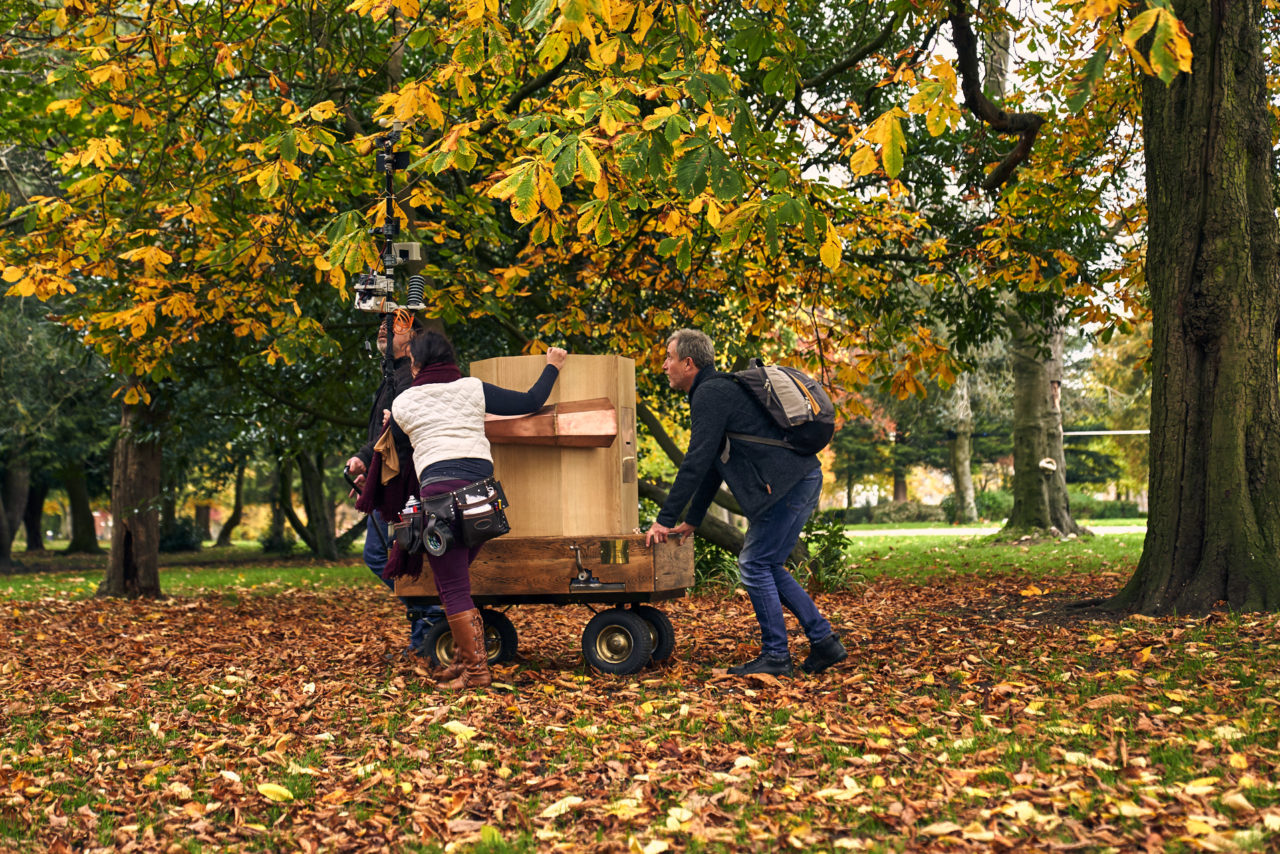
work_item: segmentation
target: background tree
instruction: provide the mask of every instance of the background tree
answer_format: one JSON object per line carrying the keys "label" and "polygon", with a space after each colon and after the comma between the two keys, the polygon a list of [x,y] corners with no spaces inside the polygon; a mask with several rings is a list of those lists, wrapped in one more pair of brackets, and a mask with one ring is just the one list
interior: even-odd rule
{"label": "background tree", "polygon": [[1276,359],[1280,312],[1280,250],[1275,209],[1274,124],[1269,108],[1267,56],[1262,37],[1266,5],[1258,0],[1227,4],[1178,0],[1169,6],[1182,32],[1190,32],[1190,57],[1170,54],[1166,33],[1156,28],[1151,53],[1159,77],[1143,77],[1142,110],[1150,214],[1146,272],[1153,320],[1150,513],[1144,550],[1134,576],[1111,604],[1147,613],[1203,613],[1224,600],[1232,609],[1273,610],[1280,606],[1280,465],[1280,410]]}
{"label": "background tree", "polygon": [[855,507],[854,488],[859,482],[871,476],[882,476],[889,468],[887,445],[883,440],[883,432],[867,417],[848,420],[833,436],[831,446],[833,457],[832,473],[842,482],[846,496],[846,507]]}

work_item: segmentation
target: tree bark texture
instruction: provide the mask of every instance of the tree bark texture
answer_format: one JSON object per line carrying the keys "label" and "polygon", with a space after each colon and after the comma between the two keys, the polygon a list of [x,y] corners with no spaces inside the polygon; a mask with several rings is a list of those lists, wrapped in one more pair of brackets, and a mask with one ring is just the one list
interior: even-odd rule
{"label": "tree bark texture", "polygon": [[315,460],[304,452],[296,455],[299,468],[303,505],[307,515],[307,527],[311,534],[314,554],[326,560],[336,560],[337,554],[333,509],[325,493],[323,473],[323,460]]}
{"label": "tree bark texture", "polygon": [[1005,528],[1009,532],[1055,529],[1061,536],[1084,531],[1071,517],[1066,487],[1060,390],[1062,368],[1063,336],[1061,328],[1045,330],[1010,311],[1009,323],[1012,334],[1010,349],[1014,378],[1014,469],[1013,482],[1014,504]]}
{"label": "tree bark texture", "polygon": [[1178,75],[1168,87],[1155,78],[1143,79],[1143,119],[1149,216],[1147,271],[1153,314],[1150,501],[1147,537],[1135,575],[1110,604],[1147,614],[1204,613],[1222,601],[1238,611],[1280,609],[1280,410],[1277,381],[1277,328],[1280,323],[1280,269],[1265,58],[1261,35],[1263,4],[1260,0],[1177,0],[1174,10],[1192,34],[1192,73]]}
{"label": "tree bark texture", "polygon": [[[297,514],[293,504],[293,491],[292,487],[293,473],[293,460],[286,458],[281,461],[277,471],[277,506],[296,534],[313,553],[318,553],[315,540],[308,527]],[[281,539],[283,539],[283,527],[281,527]]]}
{"label": "tree bark texture", "polygon": [[893,474],[893,495],[892,499],[893,503],[905,503],[908,499],[908,490],[905,472],[895,471]]}
{"label": "tree bark texture", "polygon": [[957,522],[974,522],[977,518],[976,501],[972,473],[972,442],[973,420],[969,389],[969,374],[960,374],[952,390],[955,438],[952,443],[950,459],[956,502]]}
{"label": "tree bark texture", "polygon": [[13,563],[12,552],[13,546],[22,523],[30,481],[30,469],[25,457],[19,452],[12,452],[5,463],[0,490],[0,565],[9,565]]}
{"label": "tree bark texture", "polygon": [[83,466],[80,462],[73,462],[63,466],[58,474],[67,493],[71,526],[70,541],[65,551],[69,553],[87,553],[96,554],[102,551],[98,543],[96,525],[93,514],[87,481]]}
{"label": "tree bark texture", "polygon": [[8,523],[6,505],[3,495],[0,495],[0,567],[7,571],[13,564],[12,552],[13,540],[13,530]]}
{"label": "tree bark texture", "polygon": [[160,507],[160,532],[162,537],[172,535],[177,525],[177,507],[176,496],[178,492],[177,484],[170,483],[163,489]]}
{"label": "tree bark texture", "polygon": [[243,496],[245,472],[245,466],[242,462],[237,468],[232,511],[220,530],[215,545],[219,547],[231,545],[232,533],[241,521],[243,512]]}
{"label": "tree bark texture", "polygon": [[111,491],[111,508],[113,521],[110,555],[107,572],[97,591],[97,596],[134,597],[159,597],[161,593],[158,567],[162,465],[162,452],[155,430],[158,420],[153,412],[140,405],[125,405],[121,432],[114,449]]}
{"label": "tree bark texture", "polygon": [[212,540],[212,536],[210,526],[212,506],[207,503],[201,502],[194,505],[194,516],[196,529],[199,534],[202,541]]}
{"label": "tree bark texture", "polygon": [[[892,472],[892,481],[893,497],[892,499],[894,503],[905,503],[908,499],[908,487],[906,478],[907,474],[906,470],[895,467]],[[895,444],[904,442],[906,437],[900,432],[895,432],[893,437]]]}
{"label": "tree bark texture", "polygon": [[49,491],[48,481],[43,477],[32,478],[29,486],[23,516],[23,522],[26,538],[26,548],[28,552],[44,551],[44,533],[42,524],[44,503]]}

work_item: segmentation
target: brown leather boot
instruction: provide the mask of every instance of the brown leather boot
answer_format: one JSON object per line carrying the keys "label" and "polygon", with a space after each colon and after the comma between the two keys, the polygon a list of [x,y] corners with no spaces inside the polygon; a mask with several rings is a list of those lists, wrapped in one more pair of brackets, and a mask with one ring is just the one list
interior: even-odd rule
{"label": "brown leather boot", "polygon": [[456,679],[463,673],[465,668],[458,640],[462,633],[469,631],[471,610],[458,615],[446,615],[446,620],[450,626],[454,642],[453,657],[451,663],[442,666],[432,674],[439,684]]}
{"label": "brown leather boot", "polygon": [[488,686],[491,682],[491,675],[489,669],[485,644],[483,620],[478,610],[474,608],[447,618],[452,631],[456,658],[461,664],[459,676],[441,686],[453,690]]}

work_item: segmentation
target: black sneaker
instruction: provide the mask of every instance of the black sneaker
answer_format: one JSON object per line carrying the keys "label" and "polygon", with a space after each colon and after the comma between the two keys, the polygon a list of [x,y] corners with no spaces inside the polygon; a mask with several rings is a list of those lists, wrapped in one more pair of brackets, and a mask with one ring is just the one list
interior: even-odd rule
{"label": "black sneaker", "polygon": [[816,674],[847,658],[848,652],[834,632],[824,640],[810,644],[810,653],[801,665],[802,670],[808,673]]}
{"label": "black sneaker", "polygon": [[777,656],[762,654],[756,658],[746,663],[728,668],[728,674],[735,675],[764,674],[790,676],[794,673],[790,656]]}

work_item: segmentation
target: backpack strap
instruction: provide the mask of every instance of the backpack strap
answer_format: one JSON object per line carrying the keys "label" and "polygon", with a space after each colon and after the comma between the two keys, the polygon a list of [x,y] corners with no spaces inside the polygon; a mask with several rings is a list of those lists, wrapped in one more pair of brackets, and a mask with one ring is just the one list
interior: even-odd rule
{"label": "backpack strap", "polygon": [[726,431],[725,436],[732,439],[736,439],[795,450],[794,446],[785,440],[781,440],[747,434]]}

